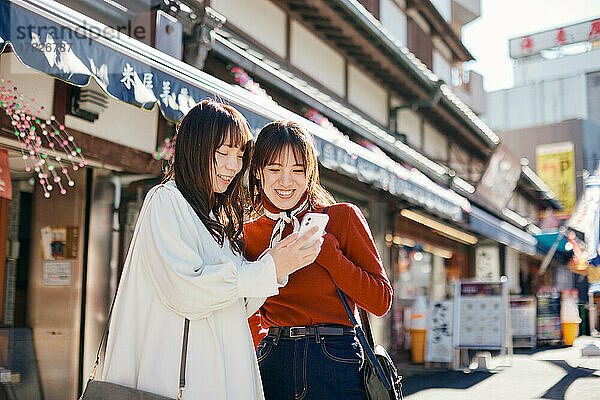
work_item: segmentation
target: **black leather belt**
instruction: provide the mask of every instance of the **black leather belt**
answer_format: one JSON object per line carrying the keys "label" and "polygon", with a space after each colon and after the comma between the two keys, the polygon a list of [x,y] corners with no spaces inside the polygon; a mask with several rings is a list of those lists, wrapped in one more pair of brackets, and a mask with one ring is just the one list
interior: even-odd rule
{"label": "black leather belt", "polygon": [[312,326],[299,326],[287,327],[273,326],[269,328],[268,333],[269,336],[274,336],[286,338],[298,338],[308,336],[340,336],[346,334],[354,334],[354,331],[352,327],[340,325],[314,325]]}

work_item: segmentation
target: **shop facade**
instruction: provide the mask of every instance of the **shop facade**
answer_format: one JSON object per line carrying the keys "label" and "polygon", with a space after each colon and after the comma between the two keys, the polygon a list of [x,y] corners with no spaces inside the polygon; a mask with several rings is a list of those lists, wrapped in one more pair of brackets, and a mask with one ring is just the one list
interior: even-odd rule
{"label": "shop facade", "polygon": [[[0,7],[2,47],[0,77],[12,93],[40,106],[39,121],[56,121],[77,145],[75,163],[69,172],[73,183],[64,194],[42,182],[35,165],[42,157],[57,163],[61,153],[44,144],[35,150],[34,164],[28,164],[26,137],[16,136],[10,115],[1,115],[1,147],[8,152],[13,198],[5,202],[8,210],[4,224],[10,245],[6,270],[8,284],[4,293],[4,321],[8,326],[6,354],[10,353],[18,331],[27,336],[28,359],[5,365],[16,383],[12,388],[28,398],[72,398],[77,396],[90,370],[111,299],[119,279],[120,270],[139,208],[148,189],[160,181],[162,163],[152,155],[172,132],[174,124],[194,103],[205,97],[218,97],[240,109],[255,132],[272,119],[290,119],[302,123],[314,133],[322,167],[324,184],[340,199],[355,202],[365,211],[381,254],[389,266],[386,242],[390,204],[399,199],[420,208],[436,208],[454,218],[461,218],[470,205],[464,198],[418,175],[386,156],[369,150],[259,96],[224,82],[136,41],[59,4],[43,1],[1,0]],[[389,334],[385,319],[373,323],[379,337],[387,341]],[[68,41],[68,47],[57,49],[54,44]]]}
{"label": "shop facade", "polygon": [[[74,398],[80,391],[94,360],[96,348],[141,204],[148,189],[160,181],[163,164],[158,149],[167,147],[176,123],[198,100],[217,97],[241,110],[255,133],[271,120],[288,119],[301,123],[315,135],[323,183],[339,201],[352,201],[364,211],[395,291],[392,313],[372,321],[376,341],[401,352],[407,349],[407,329],[411,306],[418,295],[437,302],[449,298],[455,281],[484,274],[505,275],[505,261],[531,257],[532,235],[473,205],[472,187],[449,175],[448,169],[421,154],[346,103],[319,90],[284,68],[274,68],[268,57],[257,57],[257,52],[226,29],[210,35],[202,62],[204,71],[186,63],[162,50],[152,47],[59,3],[43,0],[0,0],[0,78],[38,106],[42,121],[54,117],[82,151],[76,154],[77,171],[69,172],[74,185],[63,194],[48,189],[25,163],[24,154],[9,115],[0,115],[0,148],[7,150],[13,193],[12,200],[0,200],[7,210],[0,231],[8,236],[4,306],[4,323],[29,335],[29,369],[17,379],[29,383],[14,388],[27,391],[29,398]],[[270,91],[250,90],[233,78],[235,67],[251,70]],[[47,244],[43,233],[49,230],[58,237],[54,246],[65,246],[70,252],[47,256],[42,250]],[[58,154],[46,145],[35,151],[55,160]],[[203,27],[220,25],[217,17],[207,14]],[[496,270],[483,253],[498,261]]]}

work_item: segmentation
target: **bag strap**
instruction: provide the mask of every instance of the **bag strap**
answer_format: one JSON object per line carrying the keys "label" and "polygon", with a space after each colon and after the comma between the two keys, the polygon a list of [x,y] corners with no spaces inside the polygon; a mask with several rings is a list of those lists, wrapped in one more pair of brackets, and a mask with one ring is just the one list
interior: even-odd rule
{"label": "bag strap", "polygon": [[[187,354],[187,348],[189,332],[189,326],[190,320],[185,317],[184,324],[184,329],[182,342],[181,363],[180,368],[179,387],[177,399],[181,400],[183,391],[185,387],[185,377]],[[107,340],[109,326],[119,287],[115,291],[104,328],[97,352],[96,359],[88,381],[93,380],[95,377],[96,371],[100,361],[100,357],[102,346],[105,340]],[[139,223],[145,214],[148,202],[145,202],[138,217],[131,243],[130,248],[136,243],[139,229]],[[126,261],[127,266],[129,262],[129,256]]]}
{"label": "bag strap", "polygon": [[375,348],[372,332],[370,325],[369,319],[367,313],[364,309],[359,307],[358,310],[359,310],[359,314],[362,327],[365,333],[365,336],[371,348]]}
{"label": "bag strap", "polygon": [[372,348],[369,344],[367,339],[360,325],[356,320],[346,298],[346,296],[336,285],[336,288],[352,324],[354,328],[356,335],[360,342],[364,350],[380,378],[386,390],[391,390],[391,385],[384,373],[382,368]]}
{"label": "bag strap", "polygon": [[[366,328],[368,337],[367,338],[361,326],[357,321],[352,310],[351,309],[344,293],[341,289],[334,284],[350,320],[363,349],[371,363],[374,367],[382,382],[386,390],[391,390],[391,385],[384,373],[380,363],[379,363],[373,350],[374,343],[366,311],[361,308],[358,309],[361,314],[361,321]],[[329,207],[329,205],[322,210],[322,213],[327,214]]]}

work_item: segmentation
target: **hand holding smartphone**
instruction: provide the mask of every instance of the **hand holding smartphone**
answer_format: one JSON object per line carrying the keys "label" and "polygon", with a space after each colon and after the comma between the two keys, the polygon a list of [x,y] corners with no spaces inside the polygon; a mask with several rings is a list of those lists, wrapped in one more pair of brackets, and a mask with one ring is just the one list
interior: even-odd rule
{"label": "hand holding smartphone", "polygon": [[304,215],[298,233],[300,237],[313,227],[316,226],[320,229],[309,239],[309,245],[319,238],[324,235],[326,226],[330,217],[326,214],[322,213],[308,213]]}

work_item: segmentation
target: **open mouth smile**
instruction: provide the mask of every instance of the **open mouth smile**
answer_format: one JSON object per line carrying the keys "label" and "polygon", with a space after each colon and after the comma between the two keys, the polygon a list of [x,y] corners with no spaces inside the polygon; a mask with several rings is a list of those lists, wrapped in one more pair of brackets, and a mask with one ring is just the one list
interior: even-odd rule
{"label": "open mouth smile", "polygon": [[217,177],[222,181],[225,183],[229,184],[232,181],[233,177],[234,176],[226,176],[218,174],[217,173]]}
{"label": "open mouth smile", "polygon": [[294,192],[294,190],[293,189],[287,190],[278,190],[276,189],[275,191],[279,197],[284,198],[282,199],[287,199],[291,198]]}

